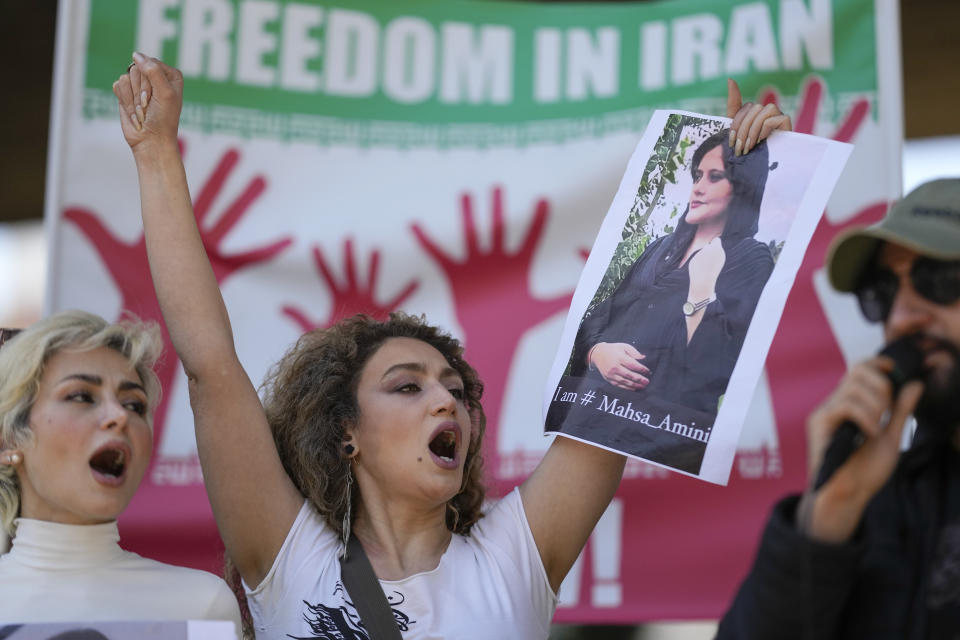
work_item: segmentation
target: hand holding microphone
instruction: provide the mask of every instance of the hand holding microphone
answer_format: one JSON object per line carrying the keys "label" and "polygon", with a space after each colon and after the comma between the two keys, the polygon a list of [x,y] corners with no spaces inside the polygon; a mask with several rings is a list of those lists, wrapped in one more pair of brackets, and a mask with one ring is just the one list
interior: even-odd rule
{"label": "hand holding microphone", "polygon": [[852,536],[869,501],[890,477],[899,459],[902,430],[907,418],[912,412],[922,392],[922,384],[916,381],[923,372],[923,353],[910,336],[891,343],[877,356],[853,366],[829,398],[812,413],[808,421],[808,453],[811,467],[807,470],[816,480],[805,495],[798,514],[799,527],[810,537],[826,542],[844,542]]}
{"label": "hand holding microphone", "polygon": [[[894,365],[886,374],[890,384],[892,397],[896,398],[904,384],[912,380],[919,379],[923,372],[923,352],[916,344],[912,336],[905,336],[887,345],[878,355],[888,357]],[[846,420],[836,430],[825,453],[814,484],[814,490],[820,489],[834,472],[846,461],[860,443],[862,436],[861,432],[854,420]]]}

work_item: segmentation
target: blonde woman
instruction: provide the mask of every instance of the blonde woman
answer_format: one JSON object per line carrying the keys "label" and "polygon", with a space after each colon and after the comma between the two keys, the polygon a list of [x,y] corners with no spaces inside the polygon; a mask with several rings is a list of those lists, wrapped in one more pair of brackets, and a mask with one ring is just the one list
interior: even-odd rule
{"label": "blonde woman", "polygon": [[159,563],[121,549],[116,519],[124,511],[140,484],[152,453],[152,414],[161,390],[152,367],[162,348],[157,327],[131,321],[112,325],[96,315],[78,311],[57,313],[9,339],[0,350],[0,517],[5,532],[12,537],[12,549],[0,558],[0,622],[223,619],[239,624],[239,609],[232,593],[220,578],[205,572]]}

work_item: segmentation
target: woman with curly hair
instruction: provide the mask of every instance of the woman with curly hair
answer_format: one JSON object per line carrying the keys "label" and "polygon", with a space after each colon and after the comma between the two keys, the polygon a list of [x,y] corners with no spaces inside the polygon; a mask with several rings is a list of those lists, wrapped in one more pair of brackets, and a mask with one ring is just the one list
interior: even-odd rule
{"label": "woman with curly hair", "polygon": [[[201,464],[217,524],[228,552],[242,577],[258,638],[370,638],[343,583],[339,559],[354,535],[368,558],[404,638],[546,638],[556,603],[556,592],[617,488],[625,464],[622,456],[566,438],[556,439],[533,474],[517,489],[492,505],[483,505],[481,448],[485,422],[480,402],[481,384],[456,341],[418,318],[397,314],[382,323],[361,316],[304,335],[269,374],[263,406],[236,355],[228,316],[196,226],[176,138],[182,99],[182,74],[155,59],[135,54],[136,69],[115,82],[124,135],[133,152],[140,181],[143,222],[154,285],[174,345],[188,374]],[[141,99],[143,84],[149,84],[153,97]]]}
{"label": "woman with curly hair", "polygon": [[162,348],[157,325],[128,321],[112,324],[95,315],[80,311],[65,311],[53,315],[14,335],[0,350],[0,520],[6,533],[12,537],[12,550],[0,557],[0,623],[220,619],[241,622],[237,602],[225,583],[210,573],[159,563],[121,549],[116,519],[132,499],[148,466],[152,449],[152,414],[160,395],[160,385],[152,367]]}

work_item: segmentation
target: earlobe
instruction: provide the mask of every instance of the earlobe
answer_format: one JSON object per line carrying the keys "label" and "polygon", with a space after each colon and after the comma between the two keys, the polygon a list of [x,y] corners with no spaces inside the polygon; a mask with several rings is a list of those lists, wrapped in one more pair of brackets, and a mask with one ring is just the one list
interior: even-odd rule
{"label": "earlobe", "polygon": [[341,445],[341,451],[344,458],[351,459],[359,455],[358,448],[356,444],[352,433],[348,431],[344,434],[344,438]]}
{"label": "earlobe", "polygon": [[356,458],[359,454],[359,447],[354,430],[355,428],[352,421],[348,421],[344,428],[341,444],[341,454],[344,458],[351,459]]}

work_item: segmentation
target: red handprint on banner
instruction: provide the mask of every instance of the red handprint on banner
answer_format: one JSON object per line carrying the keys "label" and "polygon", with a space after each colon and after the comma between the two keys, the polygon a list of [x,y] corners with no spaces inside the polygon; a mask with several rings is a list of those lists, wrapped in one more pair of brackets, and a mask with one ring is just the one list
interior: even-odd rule
{"label": "red handprint on banner", "polygon": [[[154,292],[148,264],[144,237],[142,232],[134,243],[126,243],[115,236],[104,226],[99,215],[79,206],[65,209],[63,217],[76,225],[93,246],[113,279],[121,295],[122,309],[136,313],[141,319],[157,321],[163,329],[164,355],[156,368],[164,393],[155,414],[155,442],[161,442],[177,362]],[[217,280],[220,285],[236,272],[271,259],[280,253],[292,243],[292,238],[285,237],[259,248],[235,254],[225,254],[222,248],[223,239],[248,212],[249,208],[265,189],[267,180],[258,175],[250,181],[241,193],[214,223],[209,220],[213,205],[239,160],[239,152],[232,148],[222,155],[213,172],[204,184],[194,202],[194,209],[203,242]],[[185,149],[181,140],[181,152]]]}
{"label": "red handprint on banner", "polygon": [[[811,240],[785,307],[777,333],[771,346],[766,365],[780,440],[780,451],[805,452],[804,422],[809,411],[829,393],[844,370],[845,365],[828,320],[814,287],[814,273],[825,265],[827,248],[836,234],[847,227],[874,222],[884,214],[888,205],[884,200],[865,207],[848,219],[838,224],[831,223],[826,215],[821,220]],[[795,130],[800,133],[813,133],[824,88],[821,80],[813,79],[804,87],[797,115],[794,119]],[[869,102],[864,98],[854,102],[832,136],[835,141],[850,142],[861,128],[869,112]],[[800,483],[807,470],[802,455],[798,454],[781,467],[786,479]],[[768,92],[761,97],[764,103],[777,102],[776,93]]]}
{"label": "red handprint on banner", "polygon": [[506,248],[502,189],[496,186],[492,193],[492,212],[491,247],[486,251],[480,248],[473,212],[473,201],[469,192],[461,195],[461,208],[467,255],[462,261],[453,258],[428,237],[420,224],[412,224],[412,230],[420,244],[446,274],[452,290],[457,319],[463,329],[467,358],[478,371],[485,384],[484,404],[492,433],[496,432],[513,357],[520,340],[527,331],[569,306],[572,293],[548,299],[537,299],[529,290],[529,280],[533,257],[542,237],[549,215],[549,204],[545,198],[537,201],[532,220],[519,249],[511,254]]}
{"label": "red handprint on banner", "polygon": [[[795,125],[794,130],[798,133],[813,134],[819,112],[823,91],[823,82],[818,79],[812,79],[804,88],[797,114],[794,120]],[[861,98],[854,103],[831,138],[841,142],[849,142],[859,130],[869,112],[869,100]],[[778,97],[775,91],[767,90],[761,97],[761,103],[766,104],[770,103],[778,104]]]}
{"label": "red handprint on banner", "polygon": [[352,239],[348,238],[344,242],[344,270],[347,282],[341,287],[327,264],[319,247],[313,247],[313,254],[316,267],[329,289],[333,299],[330,313],[326,321],[317,322],[310,320],[303,311],[291,305],[284,305],[282,312],[297,323],[304,332],[317,328],[325,328],[344,318],[360,313],[365,313],[377,319],[385,319],[391,311],[398,309],[413,293],[420,286],[418,281],[412,281],[398,294],[383,304],[377,302],[374,294],[378,277],[380,258],[380,251],[375,249],[370,256],[366,283],[359,283],[354,259]]}

